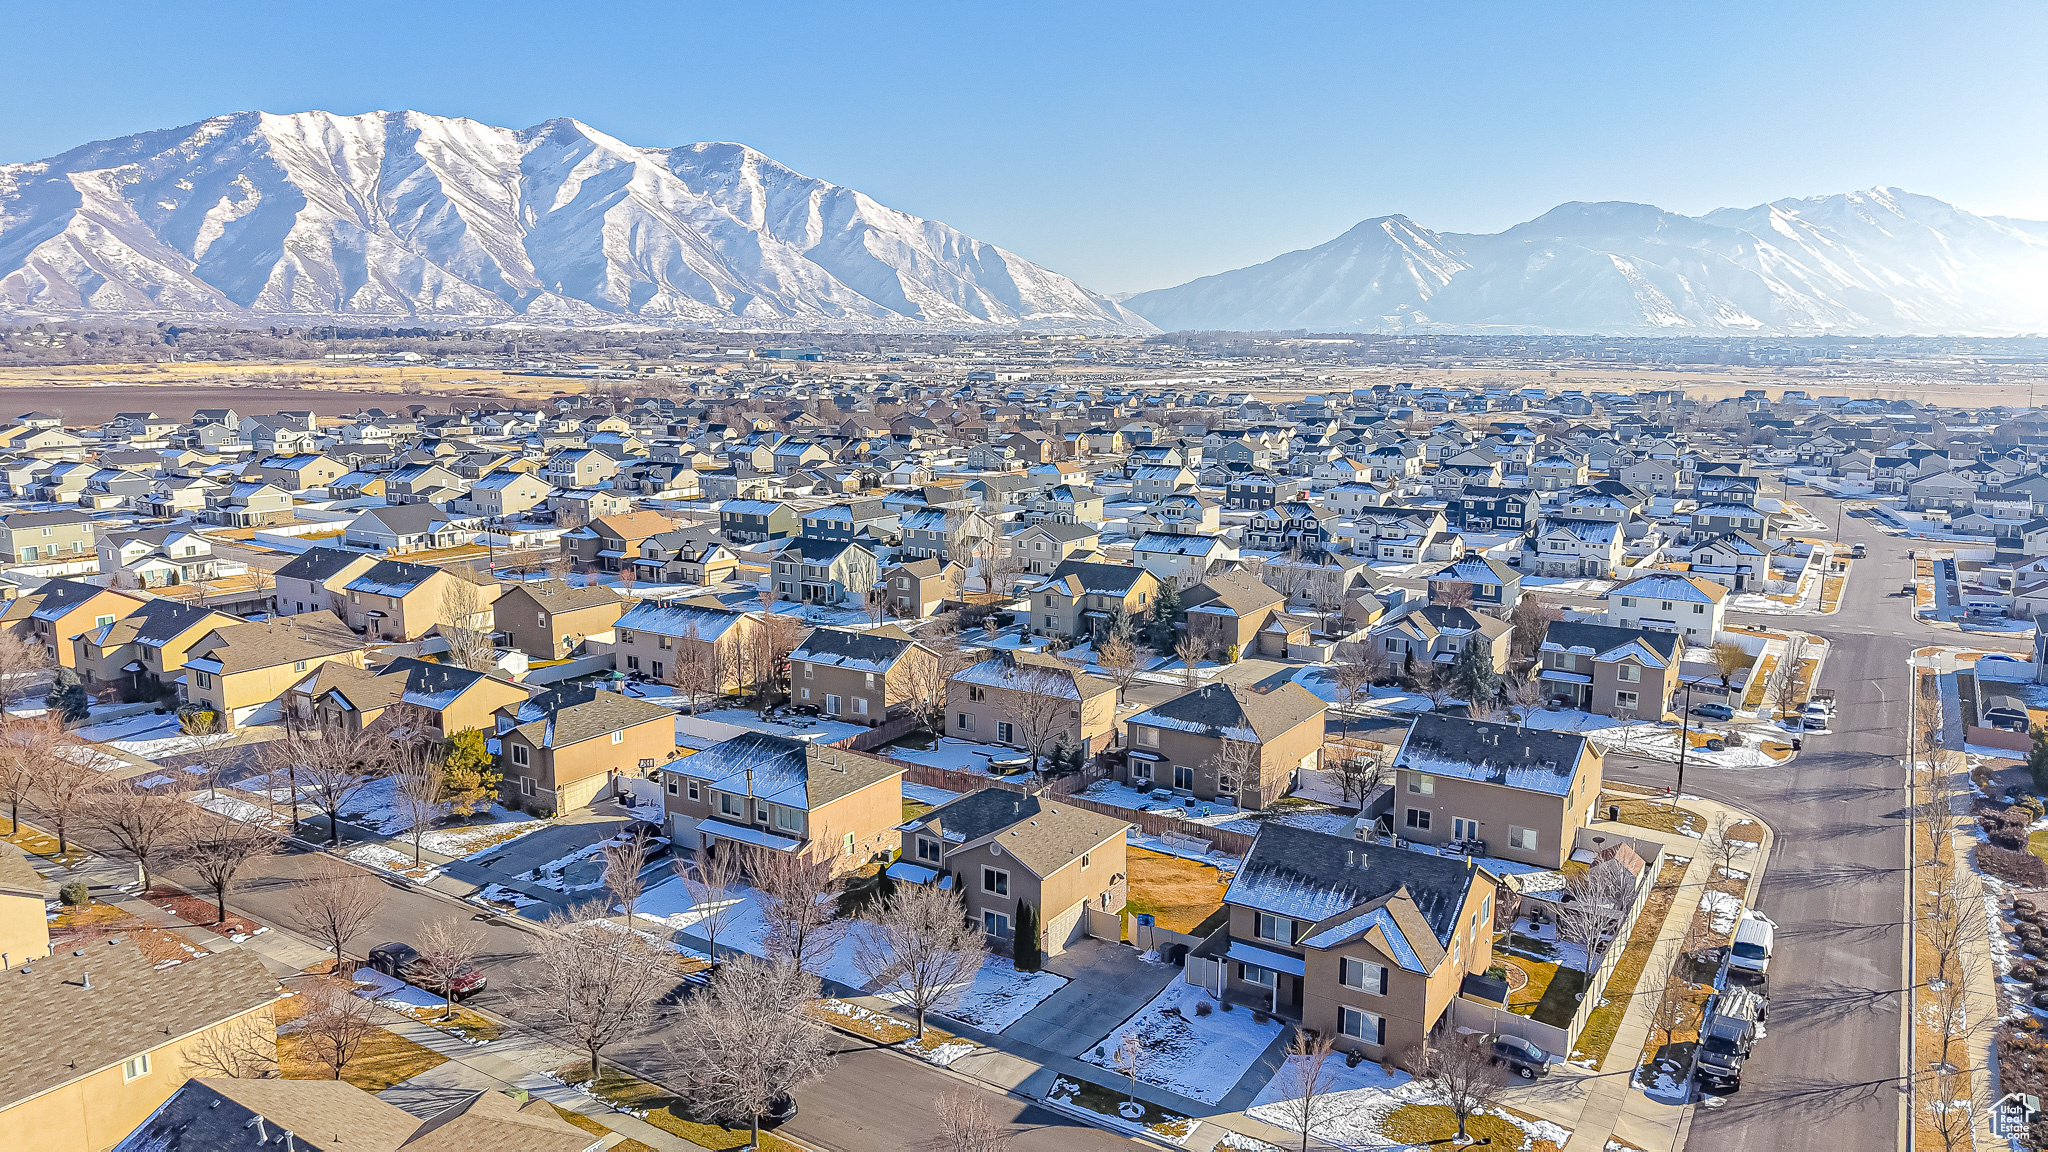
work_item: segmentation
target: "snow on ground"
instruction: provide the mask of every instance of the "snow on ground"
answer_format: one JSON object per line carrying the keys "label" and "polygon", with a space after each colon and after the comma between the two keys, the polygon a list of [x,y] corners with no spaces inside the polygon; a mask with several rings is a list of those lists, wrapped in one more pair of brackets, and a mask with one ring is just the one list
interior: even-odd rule
{"label": "snow on ground", "polygon": [[902,785],[902,793],[905,799],[937,807],[963,794],[938,787],[915,784],[906,780]]}
{"label": "snow on ground", "polygon": [[996,759],[1015,759],[1025,755],[1018,750],[1002,746],[982,744],[941,736],[930,750],[897,745],[886,749],[888,755],[896,759],[985,776],[995,776],[989,761]]}
{"label": "snow on ground", "polygon": [[1700,906],[1711,918],[1711,926],[1714,932],[1724,935],[1732,933],[1742,910],[1741,900],[1734,895],[1709,889],[1702,893]]}
{"label": "snow on ground", "polygon": [[[1127,1035],[1137,1035],[1143,1052],[1137,1073],[1140,1080],[1207,1104],[1216,1104],[1230,1092],[1285,1027],[1270,1016],[1263,1025],[1255,1021],[1252,1009],[1240,1006],[1228,1012],[1205,991],[1177,979],[1115,1031],[1080,1056],[1086,1062],[1114,1069],[1117,1051]],[[1209,1015],[1198,1015],[1199,1004],[1208,1004]]]}
{"label": "snow on ground", "polygon": [[267,807],[247,801],[226,793],[215,793],[210,795],[198,794],[188,798],[189,801],[207,810],[244,822],[280,825],[287,823],[286,818]]}
{"label": "snow on ground", "polygon": [[1276,824],[1340,836],[1351,836],[1355,829],[1356,819],[1354,815],[1328,810],[1309,810],[1271,813],[1228,820],[1204,822],[1216,828],[1254,835],[1266,824]]}
{"label": "snow on ground", "polygon": [[[535,871],[540,874],[530,881],[543,887],[566,894],[591,892],[604,887],[605,849],[624,842],[629,837],[622,832],[588,845],[539,865]],[[654,837],[649,840],[650,846],[668,843],[664,838]]]}
{"label": "snow on ground", "polygon": [[[464,858],[493,849],[548,826],[543,822],[494,803],[486,814],[467,818],[461,823],[431,829],[422,835],[421,845],[425,850],[449,857]],[[385,777],[370,782],[351,797],[342,814],[342,818],[392,838],[409,840],[410,818],[397,803],[395,778]],[[262,777],[237,784],[253,790],[263,788]]]}
{"label": "snow on ground", "polygon": [[[1496,949],[1533,959],[1552,962],[1580,971],[1587,971],[1585,950],[1582,945],[1558,939],[1555,922],[1535,924],[1527,916],[1517,919],[1510,931],[1513,935],[1497,943]],[[1520,942],[1513,940],[1514,935],[1523,938]]]}
{"label": "snow on ground", "polygon": [[[1648,758],[1675,761],[1679,752],[1680,726],[1655,722],[1631,722],[1569,709],[1556,710],[1532,709],[1525,715],[1524,726],[1534,729],[1578,732],[1602,747]],[[1772,729],[1761,731],[1754,728],[1747,730],[1745,744],[1714,751],[1696,745],[1688,754],[1688,761],[1721,768],[1765,768],[1781,764],[1760,749],[1760,740],[1767,738],[1788,742],[1792,734]]]}
{"label": "snow on ground", "polygon": [[[1408,1101],[1395,1094],[1413,1079],[1408,1073],[1397,1070],[1384,1071],[1377,1062],[1362,1061],[1355,1067],[1347,1067],[1339,1054],[1325,1062],[1322,1074],[1330,1078],[1329,1088],[1313,1104],[1310,1134],[1318,1140],[1350,1147],[1386,1143],[1379,1127],[1389,1113]],[[1304,1058],[1291,1056],[1245,1110],[1245,1115],[1290,1131],[1299,1131],[1299,1071]]]}
{"label": "snow on ground", "polygon": [[425,879],[438,874],[441,870],[430,863],[417,866],[409,849],[402,850],[394,844],[372,842],[360,845],[347,853],[348,859],[367,866],[389,872],[406,874],[419,879]]}
{"label": "snow on ground", "polygon": [[86,742],[103,744],[120,751],[146,759],[157,759],[192,751],[204,743],[188,735],[183,731],[175,714],[159,714],[151,712],[77,729],[75,735]]}
{"label": "snow on ground", "polygon": [[[1016,971],[1010,960],[992,957],[985,962],[968,989],[957,1002],[939,1010],[938,1014],[998,1034],[1069,982],[1066,978],[1050,972],[1025,973]],[[647,889],[636,908],[638,915],[666,923],[671,929],[703,941],[703,911],[694,906],[687,885],[673,877]],[[733,912],[718,929],[719,946],[765,956],[765,928],[758,893],[742,888],[735,896]],[[854,962],[855,934],[869,930],[867,922],[855,921],[816,967],[816,975],[849,988],[864,989],[867,983]]]}
{"label": "snow on ground", "polygon": [[431,1009],[437,1012],[443,1008],[445,1001],[440,997],[366,966],[356,970],[354,978],[355,990],[357,994],[409,1014],[420,1010]]}
{"label": "snow on ground", "polygon": [[516,910],[542,903],[539,899],[500,884],[494,883],[486,886],[477,893],[474,898],[487,903],[503,905]]}
{"label": "snow on ground", "polygon": [[764,719],[751,709],[727,708],[702,712],[703,719],[767,734],[803,739],[822,744],[831,744],[867,731],[865,727],[820,717],[777,715]]}

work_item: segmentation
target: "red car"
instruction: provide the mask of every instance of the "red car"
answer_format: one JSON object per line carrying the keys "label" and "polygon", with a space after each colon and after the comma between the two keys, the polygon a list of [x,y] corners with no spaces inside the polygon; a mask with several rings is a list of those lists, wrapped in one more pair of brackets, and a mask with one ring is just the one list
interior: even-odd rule
{"label": "red car", "polygon": [[[400,942],[388,942],[371,949],[368,955],[369,966],[382,974],[399,979],[437,995],[448,995],[438,978],[419,969],[420,952],[410,945]],[[486,977],[472,967],[463,967],[454,978],[452,999],[460,1001],[483,990],[487,983]]]}

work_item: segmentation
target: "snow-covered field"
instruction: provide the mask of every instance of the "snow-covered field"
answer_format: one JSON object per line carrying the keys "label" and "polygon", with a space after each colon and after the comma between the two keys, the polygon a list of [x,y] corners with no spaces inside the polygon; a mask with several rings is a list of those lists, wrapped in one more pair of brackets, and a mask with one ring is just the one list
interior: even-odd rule
{"label": "snow-covered field", "polygon": [[[1127,1021],[1080,1057],[1086,1062],[1114,1069],[1117,1051],[1127,1035],[1137,1035],[1143,1054],[1138,1065],[1138,1079],[1206,1104],[1216,1104],[1224,1098],[1285,1028],[1281,1022],[1270,1017],[1262,1024],[1257,1022],[1251,1009],[1240,1006],[1228,1011],[1205,991],[1177,979]],[[1201,1015],[1198,1005],[1207,1004],[1208,1015]]]}
{"label": "snow-covered field", "polygon": [[990,765],[991,759],[1015,759],[1024,755],[1019,750],[1002,746],[981,744],[942,736],[931,749],[925,749],[897,746],[887,749],[888,755],[896,759],[980,775],[994,775]]}
{"label": "snow-covered field", "polygon": [[372,842],[357,846],[347,853],[347,858],[360,864],[381,870],[410,876],[416,879],[426,879],[438,874],[441,870],[430,863],[417,866],[409,849],[402,850],[394,843]]}
{"label": "snow-covered field", "polygon": [[153,760],[191,751],[200,746],[202,742],[184,733],[175,714],[158,714],[151,712],[77,729],[74,734],[86,742],[102,744],[139,757]]}
{"label": "snow-covered field", "polygon": [[[1400,1070],[1383,1071],[1378,1064],[1364,1060],[1356,1068],[1347,1068],[1341,1059],[1332,1058],[1324,1065],[1324,1073],[1332,1078],[1331,1089],[1312,1104],[1310,1136],[1343,1147],[1375,1148],[1396,1143],[1381,1131],[1387,1117],[1405,1104],[1427,1105],[1441,1102],[1431,1092]],[[1300,1058],[1291,1057],[1244,1112],[1248,1116],[1290,1131],[1301,1131],[1297,1104],[1298,1075],[1289,1071]],[[1549,1141],[1561,1149],[1569,1142],[1573,1131],[1556,1124],[1502,1109],[1487,1110],[1514,1125],[1525,1133],[1525,1147],[1537,1141]]]}
{"label": "snow-covered field", "polygon": [[[453,858],[464,858],[501,848],[507,843],[548,826],[545,822],[493,803],[488,813],[468,818],[461,823],[430,829],[421,835],[422,849]],[[410,852],[410,818],[397,804],[395,779],[377,779],[358,791],[344,808],[343,818],[404,843]]]}
{"label": "snow-covered field", "polygon": [[[936,1014],[998,1034],[1069,982],[1066,978],[1050,972],[1019,973],[1009,960],[991,956],[957,1000],[940,1008]],[[647,889],[635,910],[642,916],[659,920],[697,940],[705,939],[699,924],[705,914],[693,904],[686,884],[673,878]],[[744,889],[736,898],[736,909],[718,932],[719,946],[765,956],[765,927],[757,894]],[[868,929],[864,922],[855,921],[814,969],[818,976],[850,988],[866,988],[866,982],[854,962],[855,934]]]}

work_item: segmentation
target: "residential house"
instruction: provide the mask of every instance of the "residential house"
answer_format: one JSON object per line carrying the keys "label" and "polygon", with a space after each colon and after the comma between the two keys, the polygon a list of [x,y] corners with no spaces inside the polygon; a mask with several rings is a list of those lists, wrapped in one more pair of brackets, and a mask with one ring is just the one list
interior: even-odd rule
{"label": "residential house", "polygon": [[1070,558],[1080,554],[1096,552],[1100,545],[1100,529],[1093,525],[1052,521],[1044,521],[1032,525],[1009,537],[1006,542],[1008,557],[1022,557],[1021,568],[1033,575],[1050,575]]}
{"label": "residential house", "polygon": [[832,859],[839,870],[850,870],[896,847],[902,816],[902,765],[819,743],[762,733],[747,733],[668,764],[661,773],[670,839],[679,847],[713,856],[728,844]]}
{"label": "residential house", "polygon": [[1214,683],[1184,693],[1127,718],[1123,780],[1135,788],[1168,787],[1201,800],[1235,804],[1246,809],[1264,808],[1294,788],[1299,770],[1318,767],[1324,735],[1325,703],[1296,683],[1284,681],[1275,687]]}
{"label": "residential house", "polygon": [[586,638],[610,632],[627,608],[627,602],[606,585],[596,584],[578,587],[553,579],[505,585],[493,605],[493,627],[507,646],[542,660],[569,658]]}
{"label": "residential house", "polygon": [[559,542],[562,556],[569,560],[577,571],[617,572],[631,570],[639,555],[640,545],[647,538],[671,531],[677,524],[657,511],[639,511],[601,517],[587,524],[563,533]]}
{"label": "residential house", "polygon": [[128,700],[152,699],[174,691],[185,676],[183,667],[192,644],[213,630],[242,622],[228,614],[167,599],[151,599],[127,615],[92,628],[73,639],[73,665],[89,691],[97,692],[102,686],[112,685]]}
{"label": "residential house", "polygon": [[1327,546],[1330,535],[1315,507],[1307,501],[1289,500],[1256,512],[1245,526],[1242,535],[1243,548],[1253,551],[1319,553]]}
{"label": "residential house", "polygon": [[0,559],[9,564],[33,564],[85,557],[96,550],[94,518],[83,512],[59,511],[55,512],[20,512],[0,518]]}
{"label": "residential house", "polygon": [[453,501],[450,507],[452,511],[493,520],[500,520],[524,515],[545,503],[552,489],[549,485],[531,473],[511,470],[497,470],[485,474]]}
{"label": "residential house", "polygon": [[504,586],[488,576],[396,560],[381,560],[344,584],[344,617],[351,628],[377,640],[409,641],[421,638],[436,627],[459,626],[492,632],[492,604]]}
{"label": "residential house", "polygon": [[1485,646],[1496,674],[1507,671],[1513,629],[1506,620],[1452,605],[1412,604],[1376,623],[1368,632],[1369,642],[1385,654],[1388,661],[1412,673],[1434,664],[1447,669],[1465,646],[1475,643]]}
{"label": "residential house", "polygon": [[1573,621],[1550,621],[1541,644],[1538,673],[1546,698],[1572,708],[1627,720],[1662,722],[1679,685],[1683,644],[1676,634]]}
{"label": "residential house", "polygon": [[197,532],[174,526],[108,535],[97,543],[99,574],[109,578],[111,586],[122,588],[156,588],[183,584],[214,578],[220,565],[212,553],[212,543]]}
{"label": "residential house", "polygon": [[350,472],[350,468],[339,461],[318,453],[264,457],[257,461],[252,474],[246,474],[247,478],[274,485],[293,493],[323,487]]}
{"label": "residential house", "polygon": [[203,516],[209,522],[230,527],[257,527],[291,522],[294,518],[294,499],[291,492],[276,485],[258,481],[239,482],[207,494]]}
{"label": "residential house", "polygon": [[633,509],[633,497],[628,493],[605,488],[557,489],[550,490],[546,504],[546,516],[555,525],[566,529],[583,526],[601,517],[627,513]]}
{"label": "residential house", "polygon": [[456,547],[470,542],[474,532],[481,528],[481,522],[474,517],[447,513],[430,504],[412,504],[368,509],[347,524],[342,541],[347,546],[377,550],[392,555]]}
{"label": "residential house", "polygon": [[1186,589],[1181,600],[1185,608],[1185,634],[1199,641],[1210,654],[1222,654],[1232,650],[1242,653],[1252,652],[1260,634],[1276,614],[1286,613],[1288,597],[1247,572],[1234,570],[1217,573]]}
{"label": "residential house", "polygon": [[832,628],[815,628],[789,657],[793,705],[814,708],[827,717],[874,727],[910,708],[919,707],[942,688],[938,657],[893,624],[864,632]]}
{"label": "residential house", "polygon": [[901,859],[889,869],[892,878],[917,883],[949,882],[964,901],[969,922],[978,924],[997,949],[1012,953],[1024,907],[1032,908],[1039,933],[1037,948],[1043,955],[1057,955],[1088,936],[1088,912],[1120,917],[1127,898],[1126,822],[1070,804],[996,788],[983,788],[951,800],[902,824]]}
{"label": "residential house", "polygon": [[1525,532],[1535,523],[1540,511],[1540,500],[1534,493],[1527,490],[1495,487],[1467,486],[1446,499],[1444,513],[1448,525],[1468,532]]}
{"label": "residential house", "polygon": [[[358,731],[374,725],[389,712],[397,724],[418,729],[435,740],[446,740],[456,733],[473,730],[489,734],[495,732],[495,716],[503,709],[515,707],[529,697],[529,689],[497,675],[453,665],[405,657],[377,669],[358,668],[338,661],[319,666],[290,690],[291,708],[300,716],[318,715],[335,724]],[[393,708],[404,708],[404,713],[390,713]]]}
{"label": "residential house", "polygon": [[734,544],[755,544],[797,535],[800,526],[799,517],[794,507],[781,501],[734,499],[719,504],[720,535]]}
{"label": "residential house", "polygon": [[1421,578],[1426,581],[1432,603],[1462,601],[1465,606],[1503,618],[1510,614],[1521,598],[1521,574],[1499,560],[1488,556],[1470,554],[1425,571]]}
{"label": "residential house", "polygon": [[926,619],[939,613],[947,602],[960,600],[967,569],[959,563],[943,562],[935,556],[904,562],[883,570],[880,577],[886,588],[886,610],[894,617],[906,619]]}
{"label": "residential house", "polygon": [[699,685],[715,686],[714,694],[722,695],[749,686],[742,681],[743,666],[739,655],[761,625],[746,613],[723,606],[715,598],[642,600],[629,608],[613,625],[617,669],[665,684],[689,679],[690,670],[702,670]]}
{"label": "residential house", "polygon": [[1464,861],[1273,823],[1264,826],[1224,895],[1228,928],[1189,958],[1188,980],[1215,979],[1211,990],[1229,1003],[1267,1011],[1332,1039],[1341,1051],[1390,1066],[1429,1041],[1469,976],[1485,972],[1492,963],[1493,915],[1500,881],[1490,872]]}
{"label": "residential house", "polygon": [[1711,580],[1732,592],[1757,591],[1770,579],[1770,558],[1776,550],[1770,544],[1744,533],[1723,533],[1709,536],[1681,549],[1677,554],[1688,561],[1688,570],[1692,575]]}
{"label": "residential house", "polygon": [[1545,519],[1538,523],[1533,543],[1534,556],[1530,562],[1536,576],[1548,578],[1613,578],[1623,555],[1624,534],[1620,523],[1608,520],[1588,519]]}
{"label": "residential house", "polygon": [[1131,547],[1133,561],[1164,584],[1170,581],[1184,587],[1200,582],[1211,572],[1239,560],[1239,550],[1221,536],[1152,532],[1144,535]]}
{"label": "residential house", "polygon": [[375,556],[339,548],[315,547],[297,555],[276,571],[273,601],[276,612],[285,616],[311,612],[331,612],[338,616],[345,614],[347,600],[344,590],[346,584],[379,562]]}
{"label": "residential house", "polygon": [[[948,682],[946,734],[970,742],[1022,748],[1034,755],[1049,755],[1056,743],[1082,747],[1090,757],[1109,747],[1115,738],[1116,687],[1108,681],[1082,674],[1056,657],[1025,651],[1003,650],[953,675]],[[1061,719],[1053,707],[1033,700],[1065,700],[1067,715]]]}
{"label": "residential house", "polygon": [[249,723],[268,724],[283,718],[277,702],[311,669],[332,661],[364,667],[364,644],[340,618],[317,612],[221,626],[190,645],[182,668],[186,675],[186,700],[212,713],[224,730],[235,730]]}
{"label": "residential house", "polygon": [[1130,531],[1188,535],[1213,535],[1220,532],[1220,509],[1216,502],[1191,492],[1178,492],[1161,498],[1129,521]]}
{"label": "residential house", "polygon": [[1580,734],[1526,728],[1434,713],[1418,714],[1395,760],[1393,827],[1396,837],[1421,844],[1466,846],[1474,853],[1549,869],[1561,867],[1572,850],[1576,830],[1590,822],[1601,785],[1602,759],[1598,747]]}
{"label": "residential house", "polygon": [[633,566],[638,578],[649,582],[697,585],[712,584],[734,579],[740,566],[737,554],[714,534],[699,527],[659,533],[641,540]]}
{"label": "residential house", "polygon": [[1695,536],[1742,532],[1758,538],[1768,537],[1770,527],[1768,515],[1746,504],[1719,503],[1702,503],[1689,514],[1690,533]]}
{"label": "residential house", "polygon": [[1120,615],[1133,620],[1148,618],[1160,581],[1144,568],[1131,565],[1069,560],[1059,565],[1045,580],[1028,591],[1031,606],[1030,627],[1035,634],[1077,639],[1095,636]]}
{"label": "residential house", "polygon": [[538,1096],[517,1100],[510,1092],[478,1089],[441,1094],[411,1104],[412,1112],[340,1079],[191,1079],[112,1152],[229,1150],[281,1141],[288,1152],[584,1152],[598,1152],[606,1141],[567,1122],[556,1107]]}
{"label": "residential house", "polygon": [[[902,514],[900,521],[903,553],[914,559],[934,557],[965,563],[977,552],[985,555],[992,542],[1001,537],[1001,529],[981,510],[962,506],[914,508]],[[962,555],[952,555],[957,549]]]}
{"label": "residential house", "polygon": [[863,605],[880,580],[876,553],[854,541],[830,541],[799,538],[787,542],[770,561],[777,598],[826,605]]}
{"label": "residential house", "polygon": [[1710,646],[1723,627],[1728,589],[1704,577],[1665,573],[1649,573],[1615,587],[1608,594],[1609,605],[1604,622],[1618,627],[1639,628],[1678,633],[1697,646]]}
{"label": "residential house", "polygon": [[618,778],[649,779],[653,772],[677,757],[675,713],[671,708],[616,692],[566,688],[538,696],[500,713],[498,721],[503,801],[537,814],[559,815],[588,805],[601,794],[614,794]]}
{"label": "residential house", "polygon": [[1270,508],[1279,503],[1297,498],[1303,491],[1303,482],[1297,478],[1279,477],[1257,473],[1236,475],[1225,483],[1226,505],[1234,510],[1259,511]]}
{"label": "residential house", "polygon": [[46,648],[58,666],[75,669],[76,651],[74,639],[91,630],[102,628],[139,610],[147,602],[144,598],[105,588],[81,580],[57,579],[45,582],[32,593],[5,602],[4,621],[13,625],[18,637]]}

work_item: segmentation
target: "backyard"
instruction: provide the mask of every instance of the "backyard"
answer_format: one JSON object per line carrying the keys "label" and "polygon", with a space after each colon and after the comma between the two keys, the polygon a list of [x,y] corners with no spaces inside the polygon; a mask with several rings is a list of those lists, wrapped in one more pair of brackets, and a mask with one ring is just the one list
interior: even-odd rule
{"label": "backyard", "polygon": [[[1226,915],[1222,900],[1230,876],[1211,865],[1133,846],[1127,849],[1128,892],[1125,910],[1131,914],[1151,914],[1157,927],[1194,936],[1205,936],[1216,928]],[[1130,920],[1126,919],[1125,936],[1130,936]]]}

